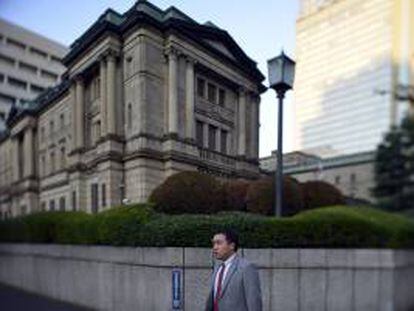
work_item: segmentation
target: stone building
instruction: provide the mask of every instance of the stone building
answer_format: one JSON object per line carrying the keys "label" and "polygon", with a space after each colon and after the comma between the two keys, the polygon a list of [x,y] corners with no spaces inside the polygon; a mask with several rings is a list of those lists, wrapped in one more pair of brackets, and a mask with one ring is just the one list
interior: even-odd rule
{"label": "stone building", "polygon": [[58,84],[65,69],[61,61],[62,57],[68,52],[68,48],[61,44],[2,19],[0,19],[0,131],[4,130],[5,121],[12,105],[24,105],[27,101],[32,100],[47,88]]}
{"label": "stone building", "polygon": [[[360,199],[371,202],[376,202],[370,190],[375,186],[375,175],[374,171],[375,161],[375,151],[371,151],[344,155],[340,155],[325,157],[301,151],[296,151],[285,154],[283,160],[283,173],[292,177],[301,182],[319,180],[327,182],[335,186],[347,197],[351,199]],[[260,158],[260,168],[267,174],[275,171],[276,165],[276,152],[272,152],[271,156]]]}
{"label": "stone building", "polygon": [[138,1],[128,12],[121,14],[109,9],[79,38],[73,43],[63,61],[67,69],[62,83],[42,94],[25,109],[12,109],[7,121],[8,131],[0,140],[0,203],[2,215],[9,217],[39,210],[83,210],[94,213],[118,204],[125,198],[132,202],[144,202],[154,188],[172,174],[185,170],[197,170],[227,178],[240,177],[253,178],[258,176],[258,137],[260,93],[266,90],[262,83],[264,78],[253,61],[244,53],[227,32],[210,23],[200,24],[172,6],[164,11],[145,1]]}

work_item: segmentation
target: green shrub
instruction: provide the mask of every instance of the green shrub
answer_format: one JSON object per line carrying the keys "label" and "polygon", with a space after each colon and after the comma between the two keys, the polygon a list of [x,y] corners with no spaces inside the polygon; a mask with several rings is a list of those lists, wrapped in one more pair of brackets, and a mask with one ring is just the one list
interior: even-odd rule
{"label": "green shrub", "polygon": [[127,239],[131,230],[133,231],[135,227],[139,228],[141,224],[149,221],[153,214],[153,210],[150,205],[142,204],[134,204],[125,206],[115,207],[100,213],[95,216],[95,220],[97,227],[99,244],[121,245],[125,239]]}
{"label": "green shrub", "polygon": [[222,209],[223,201],[223,191],[220,183],[214,178],[208,175],[196,172],[181,172],[167,178],[164,182],[155,189],[150,196],[149,202],[154,203],[156,211],[171,214],[181,214],[185,213],[200,214],[207,214],[214,213]]}
{"label": "green shrub", "polygon": [[301,184],[304,199],[305,209],[311,209],[325,206],[340,205],[345,203],[345,199],[341,192],[334,186],[326,182],[322,181],[309,181]]}
{"label": "green shrub", "polygon": [[230,180],[223,184],[224,198],[224,202],[223,209],[227,211],[246,211],[246,202],[248,189],[252,181],[243,180],[242,178],[238,180]]}
{"label": "green shrub", "polygon": [[[274,214],[275,198],[275,188],[274,177],[272,178],[262,178],[251,183],[251,185],[248,189],[247,196],[247,205],[246,209],[248,212],[257,213],[265,215],[270,215]],[[304,204],[300,184],[293,178],[288,176],[284,176],[283,181],[283,202],[282,215],[287,216],[294,215],[303,209]]]}
{"label": "green shrub", "polygon": [[414,248],[414,221],[401,215],[377,210],[365,207],[349,207],[343,206],[327,207],[305,211],[288,218],[278,218],[240,212],[223,212],[211,215],[170,215],[153,213],[149,205],[138,205],[115,208],[97,215],[90,215],[79,212],[47,212],[21,217],[0,222],[0,241],[7,242],[60,243],[83,244],[97,244],[163,247],[171,246],[186,247],[210,247],[211,238],[216,231],[229,227],[239,231],[241,246],[248,248],[277,248],[281,247],[304,248]]}

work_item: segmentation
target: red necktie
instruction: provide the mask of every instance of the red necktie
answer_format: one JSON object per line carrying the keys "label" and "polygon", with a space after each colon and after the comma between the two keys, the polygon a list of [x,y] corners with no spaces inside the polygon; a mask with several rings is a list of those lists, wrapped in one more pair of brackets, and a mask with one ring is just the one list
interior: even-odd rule
{"label": "red necktie", "polygon": [[221,295],[222,287],[222,282],[224,274],[225,267],[224,262],[220,267],[220,271],[219,271],[217,287],[216,294],[214,300],[213,311],[219,311],[218,306],[218,302]]}

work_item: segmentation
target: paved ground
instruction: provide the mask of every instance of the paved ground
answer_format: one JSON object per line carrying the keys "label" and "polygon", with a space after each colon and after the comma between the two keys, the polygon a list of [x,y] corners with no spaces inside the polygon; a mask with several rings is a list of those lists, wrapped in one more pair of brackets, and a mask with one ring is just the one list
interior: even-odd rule
{"label": "paved ground", "polygon": [[90,311],[90,309],[83,308],[64,303],[58,301],[43,297],[18,290],[17,289],[0,284],[0,310],[3,311],[50,311]]}

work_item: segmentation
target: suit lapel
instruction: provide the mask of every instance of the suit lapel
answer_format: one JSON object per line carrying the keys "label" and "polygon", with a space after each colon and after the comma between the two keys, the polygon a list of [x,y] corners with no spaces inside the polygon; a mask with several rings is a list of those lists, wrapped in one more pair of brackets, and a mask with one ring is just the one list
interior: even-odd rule
{"label": "suit lapel", "polygon": [[237,255],[236,255],[230,267],[223,284],[221,293],[221,297],[223,296],[228,285],[232,277],[236,271],[238,267],[239,259]]}

